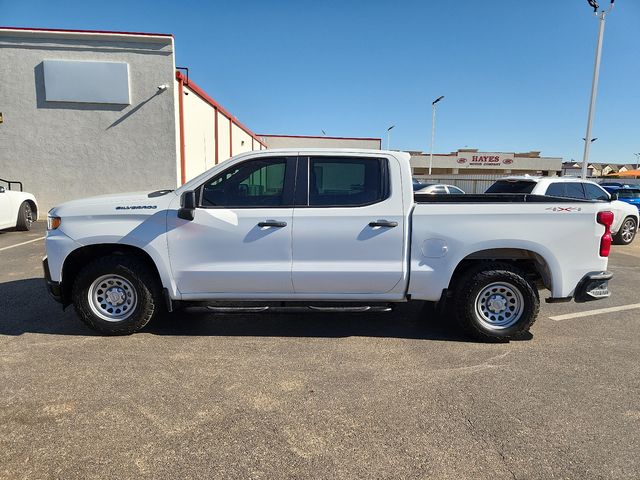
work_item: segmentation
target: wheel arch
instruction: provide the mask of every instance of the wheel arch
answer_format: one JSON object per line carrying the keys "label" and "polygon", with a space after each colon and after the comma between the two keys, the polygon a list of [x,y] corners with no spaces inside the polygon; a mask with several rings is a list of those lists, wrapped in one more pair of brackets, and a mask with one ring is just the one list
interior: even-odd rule
{"label": "wheel arch", "polygon": [[469,254],[460,260],[456,266],[451,276],[448,287],[450,291],[454,290],[460,279],[472,270],[480,270],[482,266],[494,262],[506,263],[516,267],[524,271],[528,278],[534,282],[538,286],[546,288],[551,291],[554,283],[553,272],[552,266],[547,261],[540,253],[524,248],[489,248]]}
{"label": "wheel arch", "polygon": [[71,304],[71,294],[74,282],[82,267],[87,264],[98,258],[110,255],[125,255],[134,256],[142,260],[148,267],[158,282],[159,285],[163,285],[162,279],[156,264],[150,254],[144,250],[138,247],[126,244],[108,244],[94,244],[81,247],[71,252],[65,259],[62,268],[62,302],[64,306]]}

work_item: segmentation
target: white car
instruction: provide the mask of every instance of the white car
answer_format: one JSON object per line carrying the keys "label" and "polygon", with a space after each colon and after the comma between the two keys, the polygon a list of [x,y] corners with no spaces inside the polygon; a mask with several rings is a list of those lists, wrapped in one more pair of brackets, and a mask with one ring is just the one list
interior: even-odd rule
{"label": "white car", "polygon": [[459,188],[455,186],[446,184],[424,184],[421,188],[415,191],[416,194],[465,194],[465,192]]}
{"label": "white car", "polygon": [[640,221],[639,210],[633,205],[617,200],[611,200],[611,195],[597,183],[575,177],[538,177],[526,175],[522,176],[511,176],[500,179],[488,188],[485,193],[502,194],[521,194],[544,195],[556,197],[605,201],[609,203],[611,210],[614,214],[614,220],[611,227],[614,243],[624,245],[630,244],[634,240]]}
{"label": "white car", "polygon": [[[211,310],[305,308],[311,311],[364,311],[416,299],[447,304],[462,327],[478,338],[510,338],[530,329],[539,312],[539,289],[549,289],[549,302],[598,300],[609,296],[607,264],[611,240],[609,228],[613,218],[609,203],[548,197],[477,195],[414,195],[408,152],[344,149],[275,149],[239,154],[173,190],[111,195],[67,202],[49,211],[44,272],[50,294],[65,306],[73,304],[80,319],[92,328],[107,334],[129,334],[141,329],[160,312],[194,304]],[[578,237],[573,243],[557,241],[572,234]]]}
{"label": "white car", "polygon": [[[6,188],[0,185],[0,229],[15,228],[22,231],[26,231],[30,230],[32,225],[38,218],[38,207],[34,195],[22,191],[12,190]],[[22,188],[21,184],[17,182],[0,179],[0,181],[9,185],[18,184]]]}

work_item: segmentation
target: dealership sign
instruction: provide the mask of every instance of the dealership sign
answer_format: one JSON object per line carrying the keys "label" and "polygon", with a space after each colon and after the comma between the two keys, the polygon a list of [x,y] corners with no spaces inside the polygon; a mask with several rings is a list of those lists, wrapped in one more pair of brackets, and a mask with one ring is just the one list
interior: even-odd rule
{"label": "dealership sign", "polygon": [[463,168],[481,167],[506,168],[514,163],[514,153],[493,153],[463,152],[459,152],[456,162]]}

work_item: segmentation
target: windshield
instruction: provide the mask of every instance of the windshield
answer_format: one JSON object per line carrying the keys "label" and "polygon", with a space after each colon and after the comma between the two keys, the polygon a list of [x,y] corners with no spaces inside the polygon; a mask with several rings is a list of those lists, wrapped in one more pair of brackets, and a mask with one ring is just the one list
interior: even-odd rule
{"label": "windshield", "polygon": [[498,180],[492,185],[487,189],[485,193],[491,193],[498,194],[496,193],[521,194],[528,194],[532,192],[536,184],[536,182],[521,180]]}

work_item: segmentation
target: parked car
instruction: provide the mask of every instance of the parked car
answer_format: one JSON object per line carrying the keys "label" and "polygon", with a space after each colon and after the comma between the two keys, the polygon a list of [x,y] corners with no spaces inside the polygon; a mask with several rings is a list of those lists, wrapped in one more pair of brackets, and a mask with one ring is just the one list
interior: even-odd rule
{"label": "parked car", "polygon": [[[33,222],[37,221],[38,215],[38,207],[34,195],[22,191],[22,184],[19,182],[0,179],[0,182],[6,184],[7,187],[0,185],[0,229],[16,228],[17,230],[26,231],[30,230]],[[20,190],[14,190],[10,189],[12,185],[18,186]]]}
{"label": "parked car", "polygon": [[604,189],[611,195],[612,199],[619,200],[630,204],[634,206],[640,210],[640,187],[634,187],[624,185],[626,186],[605,186]]}
{"label": "parked car", "polygon": [[[162,310],[193,304],[215,309],[247,307],[264,309],[306,306],[311,311],[356,311],[411,300],[425,300],[450,306],[461,325],[479,338],[509,338],[528,330],[539,315],[539,288],[551,291],[547,301],[584,301],[609,297],[607,264],[611,240],[609,228],[614,217],[607,202],[539,197],[534,199],[480,195],[413,195],[409,153],[343,149],[276,149],[240,154],[216,166],[174,191],[111,195],[67,202],[49,211],[44,268],[49,293],[65,306],[73,303],[79,318],[92,328],[107,334],[129,334],[140,330]],[[557,241],[576,234],[575,242]]]}
{"label": "parked car", "polygon": [[487,189],[485,193],[511,193],[543,195],[566,198],[583,199],[605,201],[610,203],[610,207],[614,214],[614,220],[611,227],[614,243],[624,245],[630,244],[634,239],[640,222],[640,217],[638,209],[624,202],[611,197],[610,193],[598,184],[594,182],[574,177],[537,177],[525,175],[506,177],[497,181]]}
{"label": "parked car", "polygon": [[415,191],[415,193],[424,194],[465,194],[465,192],[456,186],[444,184],[423,184],[421,189]]}

